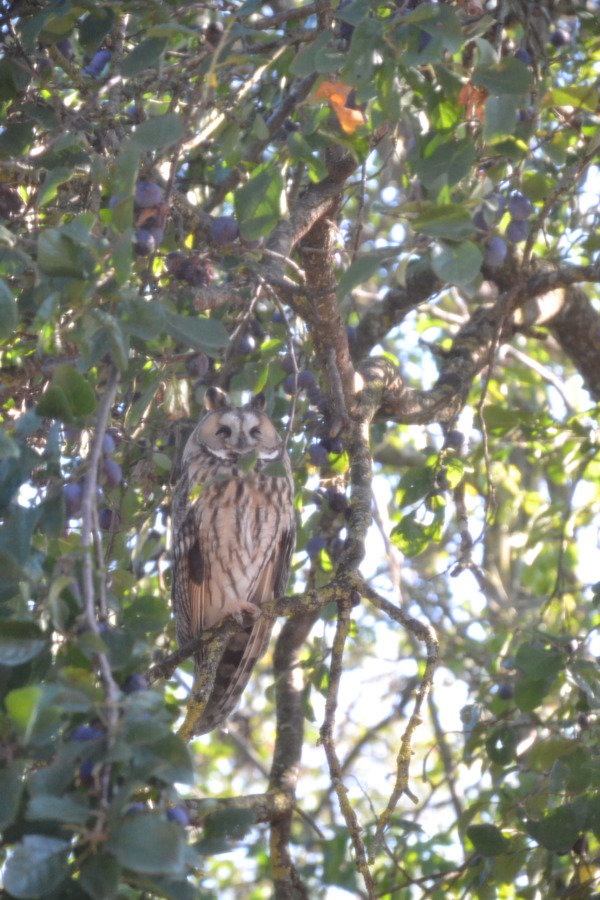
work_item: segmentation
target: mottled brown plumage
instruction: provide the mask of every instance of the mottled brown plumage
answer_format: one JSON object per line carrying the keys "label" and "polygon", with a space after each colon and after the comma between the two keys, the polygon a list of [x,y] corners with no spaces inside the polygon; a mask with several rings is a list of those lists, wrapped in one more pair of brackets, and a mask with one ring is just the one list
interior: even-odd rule
{"label": "mottled brown plumage", "polygon": [[[231,615],[240,626],[230,638],[218,665],[214,687],[199,720],[194,723],[193,732],[200,735],[223,723],[237,704],[255,664],[266,650],[273,623],[260,617],[260,604],[285,592],[295,541],[295,524],[293,506],[293,482],[289,459],[280,436],[264,412],[264,398],[258,394],[243,408],[232,407],[224,392],[210,388],[205,401],[207,410],[190,437],[184,451],[181,476],[174,491],[172,515],[173,545],[172,600],[178,644],[183,644]],[[283,462],[281,474],[269,474],[269,466]],[[196,675],[200,671],[203,657],[199,653],[195,659]]]}

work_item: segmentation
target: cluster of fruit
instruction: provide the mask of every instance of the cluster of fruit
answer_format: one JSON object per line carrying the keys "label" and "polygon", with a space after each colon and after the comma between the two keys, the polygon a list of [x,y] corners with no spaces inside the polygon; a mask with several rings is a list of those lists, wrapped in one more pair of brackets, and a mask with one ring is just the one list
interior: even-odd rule
{"label": "cluster of fruit", "polygon": [[[479,235],[486,237],[484,264],[492,268],[497,268],[503,264],[507,255],[507,242],[514,244],[527,240],[529,232],[527,221],[533,212],[533,207],[531,201],[520,193],[516,192],[509,197],[507,205],[502,196],[494,193],[474,215],[473,222]],[[510,220],[507,226],[504,238],[498,235],[488,235],[496,223],[504,215],[505,205],[510,216]]]}
{"label": "cluster of fruit", "polygon": [[165,202],[162,188],[154,182],[149,180],[141,180],[137,182],[134,198],[134,221],[135,229],[134,252],[140,256],[149,256],[157,249],[162,242],[164,235],[164,228],[169,209],[169,204]]}
{"label": "cluster of fruit", "polygon": [[[113,458],[116,448],[116,440],[114,432],[106,432],[103,439],[102,448],[102,462],[101,475],[104,487],[110,489],[118,487],[122,480],[123,475],[121,465]],[[65,504],[66,515],[68,519],[75,519],[81,517],[84,488],[82,480],[73,480],[65,483],[62,491]],[[120,528],[120,517],[119,512],[103,505],[98,512],[98,525],[105,532],[116,531]]]}

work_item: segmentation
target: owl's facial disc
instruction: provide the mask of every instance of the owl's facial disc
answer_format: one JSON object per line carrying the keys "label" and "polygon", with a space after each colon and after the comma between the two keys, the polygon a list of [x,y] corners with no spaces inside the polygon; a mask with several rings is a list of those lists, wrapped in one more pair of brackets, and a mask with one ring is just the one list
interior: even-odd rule
{"label": "owl's facial disc", "polygon": [[197,439],[211,455],[223,460],[234,462],[244,455],[254,454],[260,459],[271,460],[277,458],[281,451],[281,440],[278,433],[266,415],[259,409],[229,407],[212,410],[202,419],[197,428]]}

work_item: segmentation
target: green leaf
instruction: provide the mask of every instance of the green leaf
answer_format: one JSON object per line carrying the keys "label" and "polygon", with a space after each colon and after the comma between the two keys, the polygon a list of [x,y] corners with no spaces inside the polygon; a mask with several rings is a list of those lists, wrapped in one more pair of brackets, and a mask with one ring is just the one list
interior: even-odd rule
{"label": "green leaf", "polygon": [[521,416],[518,411],[501,406],[490,404],[484,408],[483,415],[486,426],[489,432],[497,434],[503,434],[512,430],[520,424],[521,420]]}
{"label": "green leaf", "polygon": [[20,455],[20,450],[18,444],[13,439],[8,436],[4,430],[0,430],[0,459],[17,459]]}
{"label": "green leaf", "polygon": [[445,6],[422,3],[413,11],[408,13],[404,18],[404,23],[411,23],[421,26],[424,31],[433,36],[434,40],[440,38],[442,45],[452,53],[456,53],[461,47],[464,39],[461,24],[455,12]]}
{"label": "green leaf", "polygon": [[151,302],[137,298],[128,302],[125,308],[124,319],[129,333],[143,341],[155,341],[165,332],[165,315],[162,307],[159,303]]}
{"label": "green leaf", "polygon": [[434,486],[435,474],[432,467],[426,466],[425,467],[413,468],[408,469],[402,477],[395,495],[395,500],[399,508],[403,508],[409,506],[422,499],[431,492]]}
{"label": "green leaf", "polygon": [[30,821],[55,821],[71,825],[83,825],[89,819],[91,812],[90,807],[79,797],[48,795],[39,794],[32,797],[27,807],[26,819]]}
{"label": "green leaf", "polygon": [[485,115],[483,133],[486,141],[499,136],[504,136],[512,134],[516,125],[519,102],[517,98],[511,95],[505,95],[500,97],[490,96],[485,105]]}
{"label": "green leaf", "polygon": [[164,314],[166,328],[169,334],[178,341],[186,345],[202,350],[211,356],[222,350],[228,343],[229,337],[222,323],[216,319],[200,316],[183,316],[168,310]]}
{"label": "green leaf", "polygon": [[128,143],[138,151],[163,150],[170,145],[179,141],[184,137],[184,126],[181,117],[171,114],[157,116],[137,126],[133,135]]}
{"label": "green leaf", "polygon": [[[113,243],[112,255],[115,271],[116,278],[119,285],[125,284],[130,277],[133,264],[133,254],[132,233],[128,229],[124,234],[120,235]],[[133,206],[129,202],[128,206]]]}
{"label": "green leaf", "polygon": [[40,187],[37,196],[37,204],[40,209],[56,197],[58,186],[66,181],[73,175],[74,169],[70,167],[58,167],[47,172],[43,182]]}
{"label": "green leaf", "polygon": [[23,767],[19,764],[12,764],[6,768],[0,769],[0,829],[5,829],[15,818],[19,807],[24,785],[23,776]]}
{"label": "green leaf", "polygon": [[547,850],[557,853],[567,853],[571,848],[581,833],[586,820],[587,812],[587,799],[583,797],[572,803],[563,805],[551,812],[539,821],[529,820],[525,822],[525,829],[532,838]]}
{"label": "green leaf", "polygon": [[435,249],[432,255],[432,269],[441,280],[456,285],[466,285],[473,281],[479,273],[483,259],[483,255],[476,243],[468,242],[442,246]]}
{"label": "green leaf", "polygon": [[[28,507],[14,506],[4,520],[4,526],[0,532],[0,551],[12,555],[18,564],[25,565],[29,562],[31,541],[35,528],[40,517],[40,507]],[[19,487],[28,477],[29,467],[26,460],[21,457],[16,460],[9,460],[4,463],[2,468],[10,464],[15,465],[15,483],[10,486],[12,490]]]}
{"label": "green leaf", "polygon": [[96,403],[94,391],[88,380],[73,367],[66,365],[61,365],[56,368],[53,379],[51,384],[41,397],[36,409],[37,414],[69,423],[79,417],[85,417],[95,410]]}
{"label": "green leaf", "polygon": [[368,15],[368,7],[363,0],[352,0],[354,1],[342,7],[338,6],[336,13],[336,18],[355,26],[356,26]]}
{"label": "green leaf", "polygon": [[166,821],[157,813],[147,813],[128,818],[121,822],[112,833],[107,843],[108,847],[122,865],[136,872],[148,874],[182,875],[185,870],[185,854],[186,844],[183,830],[178,824]]}
{"label": "green leaf", "polygon": [[598,89],[590,85],[566,85],[554,88],[550,91],[551,103],[555,106],[571,106],[592,112],[596,111],[600,99]]}
{"label": "green leaf", "polygon": [[365,254],[354,261],[340,278],[337,292],[340,299],[346,296],[355,287],[365,282],[381,269],[382,265],[382,258],[381,254]]}
{"label": "green leaf", "polygon": [[490,760],[494,763],[505,766],[511,763],[515,757],[516,748],[518,741],[518,737],[514,729],[505,725],[501,725],[493,730],[486,740],[486,751]]}
{"label": "green leaf", "polygon": [[432,523],[426,524],[417,520],[415,512],[403,517],[399,523],[393,530],[391,534],[392,543],[407,557],[415,557],[425,550],[431,541],[439,541],[441,534],[441,516],[437,513]]}
{"label": "green leaf", "polygon": [[15,82],[14,74],[15,68],[15,60],[13,56],[10,60],[6,58],[0,59],[0,101],[5,101],[10,100],[17,96],[19,90]]}
{"label": "green leaf", "polygon": [[519,709],[530,712],[540,705],[552,687],[553,679],[526,679],[518,682],[515,686],[515,702]]}
{"label": "green leaf", "polygon": [[113,178],[113,194],[119,201],[113,211],[113,222],[118,229],[123,231],[131,228],[133,220],[133,192],[138,170],[140,151],[131,138],[124,145],[116,160]]}
{"label": "green leaf", "polygon": [[313,42],[301,49],[290,65],[290,72],[300,77],[304,77],[312,74],[318,71],[330,71],[327,69],[318,68],[322,62],[322,54],[327,51],[331,40],[333,36],[331,32],[325,31],[318,36]]}
{"label": "green leaf", "polygon": [[412,220],[411,225],[414,230],[425,234],[431,237],[456,241],[460,241],[468,238],[474,234],[474,227],[469,213],[463,208],[457,205],[446,205],[436,206],[431,204],[423,213]]}
{"label": "green leaf", "polygon": [[45,229],[38,238],[37,257],[38,263],[42,271],[51,276],[83,277],[92,273],[94,268],[94,259],[88,248],[83,246],[57,229]]}
{"label": "green leaf", "polygon": [[53,418],[68,423],[73,421],[72,411],[69,402],[63,390],[56,386],[50,385],[43,394],[38,403],[36,409],[36,414],[42,417]]}
{"label": "green leaf", "polygon": [[20,156],[25,152],[32,140],[33,128],[32,123],[26,121],[21,122],[13,122],[10,126],[6,126],[4,131],[0,135],[0,158],[7,159]]}
{"label": "green leaf", "polygon": [[46,639],[38,626],[31,622],[19,621],[6,619],[0,621],[0,665],[12,667],[24,664],[39,655],[46,646]]}
{"label": "green leaf", "polygon": [[4,340],[11,336],[18,323],[18,311],[15,299],[7,283],[0,279],[0,340]]}
{"label": "green leaf", "polygon": [[118,896],[118,890],[120,874],[120,866],[113,855],[105,852],[101,852],[88,857],[81,866],[79,882],[87,893],[95,900],[106,900],[106,898]]}
{"label": "green leaf", "polygon": [[282,216],[282,196],[284,187],[283,178],[280,170],[274,166],[268,165],[263,168],[244,185],[235,192],[234,199],[235,212],[241,235],[248,240],[254,240],[269,234]]}
{"label": "green leaf", "polygon": [[263,468],[263,474],[269,477],[287,478],[287,472],[284,463],[280,460],[276,460],[269,463]]}
{"label": "green leaf", "polygon": [[508,852],[509,842],[502,833],[496,826],[489,824],[477,824],[470,826],[467,830],[466,834],[473,844],[475,850],[483,856],[490,857],[499,855]]}
{"label": "green leaf", "polygon": [[144,765],[147,757],[152,763],[152,769],[153,775],[168,784],[175,783],[194,785],[194,767],[192,758],[188,747],[176,734],[171,733],[148,745],[137,753],[137,759]]}
{"label": "green leaf", "polygon": [[24,835],[21,843],[17,844],[7,861],[4,870],[4,887],[9,894],[16,898],[39,898],[47,896],[61,885],[68,877],[67,857],[70,849],[70,843],[45,835]]}
{"label": "green leaf", "polygon": [[15,689],[8,694],[5,700],[7,711],[10,717],[18,728],[24,732],[28,731],[32,725],[38,710],[43,694],[41,687],[34,685],[30,685],[25,687]]}
{"label": "green leaf", "polygon": [[124,76],[129,77],[137,74],[154,65],[159,59],[167,45],[167,39],[163,37],[152,37],[143,41],[138,45],[128,54],[123,63],[121,71]]}
{"label": "green leaf", "polygon": [[245,454],[239,458],[238,462],[238,466],[242,472],[247,473],[254,469],[257,459],[257,454],[254,450],[252,452]]}
{"label": "green leaf", "polygon": [[63,390],[76,416],[85,416],[95,411],[96,403],[94,391],[88,379],[73,367],[68,365],[61,365],[56,368],[53,379],[53,383]]}
{"label": "green leaf", "polygon": [[577,745],[575,742],[566,738],[554,737],[549,738],[537,741],[527,755],[526,759],[528,767],[534,770],[544,772],[549,772],[556,760],[562,758],[571,754]]}
{"label": "green leaf", "polygon": [[102,42],[112,29],[114,24],[115,14],[112,8],[98,6],[83,19],[79,27],[79,40],[85,50],[91,54],[99,48]]}
{"label": "green leaf", "polygon": [[452,186],[473,171],[476,158],[476,150],[473,142],[465,139],[460,141],[449,140],[437,146],[433,151],[422,158],[413,159],[413,167],[425,186],[429,189],[436,187],[439,191],[444,184]]}
{"label": "green leaf", "polygon": [[208,815],[204,821],[204,837],[209,838],[228,838],[240,840],[247,834],[256,821],[255,813],[251,809],[232,807],[217,811]]}
{"label": "green leaf", "polygon": [[485,68],[476,68],[473,72],[471,79],[472,84],[487,89],[491,95],[497,96],[512,95],[522,95],[528,92],[533,82],[533,78],[530,68],[515,57],[509,56],[497,66]]}
{"label": "green leaf", "polygon": [[528,642],[521,645],[517,652],[515,661],[517,668],[527,675],[537,678],[556,677],[563,667],[565,662],[565,655],[553,647]]}

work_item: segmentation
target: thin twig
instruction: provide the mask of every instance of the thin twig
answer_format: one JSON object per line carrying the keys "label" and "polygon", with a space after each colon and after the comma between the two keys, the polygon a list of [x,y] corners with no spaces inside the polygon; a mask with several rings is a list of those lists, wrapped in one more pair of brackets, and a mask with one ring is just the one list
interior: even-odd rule
{"label": "thin twig", "polygon": [[293,389],[291,397],[290,409],[284,442],[286,448],[293,432],[297,401],[298,387],[298,379],[299,371],[294,346],[294,336],[284,307],[272,286],[261,277],[260,279],[261,283],[272,299],[283,319],[286,331],[288,350],[292,365]]}
{"label": "thin twig", "polygon": [[[117,391],[119,376],[117,368],[113,364],[97,413],[95,430],[92,439],[83,488],[82,507],[82,523],[80,544],[83,550],[82,577],[84,612],[87,625],[95,635],[100,636],[100,631],[96,608],[96,601],[94,584],[93,529],[94,515],[97,515],[96,504],[98,481],[98,472],[101,458],[103,441],[110,413]],[[106,715],[108,754],[109,759],[115,744],[118,721],[118,705],[119,689],[114,679],[108,657],[102,650],[96,655],[106,696]],[[104,768],[102,778],[102,796],[96,827],[98,834],[103,831],[104,820],[107,813],[110,799],[110,761]],[[103,562],[100,557],[98,569],[103,570]]]}
{"label": "thin twig", "polygon": [[339,600],[337,626],[332,651],[324,718],[320,733],[320,740],[324,748],[328,764],[332,784],[336,792],[340,808],[345,821],[354,847],[357,869],[363,877],[369,900],[375,897],[374,880],[368,864],[366,851],[362,833],[362,828],[348,797],[347,789],[343,781],[341,764],[336,749],[333,734],[341,675],[343,670],[343,658],[345,643],[349,633],[351,618],[351,606],[348,600]]}
{"label": "thin twig", "polygon": [[421,715],[422,708],[431,688],[434,670],[438,659],[438,642],[433,627],[419,621],[381,596],[366,583],[362,583],[361,594],[375,606],[394,620],[403,625],[407,631],[425,644],[427,653],[425,670],[416,693],[414,710],[403,733],[396,763],[396,781],[386,808],[379,819],[371,851],[370,860],[374,859],[378,848],[383,838],[385,830],[402,795],[405,794],[416,803],[416,798],[409,787],[409,769],[412,752],[412,739],[417,726],[422,722]]}

